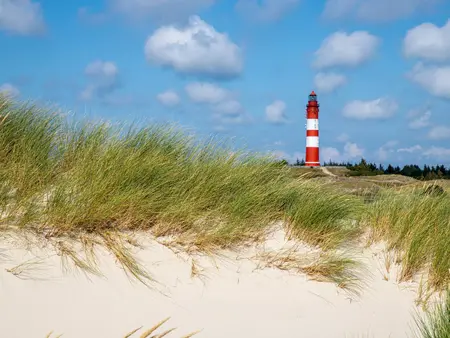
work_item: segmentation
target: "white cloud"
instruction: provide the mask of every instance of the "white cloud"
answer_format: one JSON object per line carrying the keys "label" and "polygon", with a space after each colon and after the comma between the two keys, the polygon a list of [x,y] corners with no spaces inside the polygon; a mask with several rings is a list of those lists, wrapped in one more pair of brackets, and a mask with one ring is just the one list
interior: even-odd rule
{"label": "white cloud", "polygon": [[265,112],[266,116],[266,120],[272,123],[279,124],[279,123],[283,123],[287,121],[285,113],[286,107],[285,101],[277,100],[270,104],[270,105],[266,106]]}
{"label": "white cloud", "polygon": [[314,84],[318,91],[320,91],[326,93],[332,92],[339,87],[344,85],[347,81],[346,77],[343,75],[331,72],[328,73],[320,72],[314,76]]}
{"label": "white cloud", "polygon": [[403,50],[406,57],[417,57],[434,61],[444,61],[450,58],[450,18],[446,24],[441,27],[438,27],[431,23],[424,23],[411,29],[407,33],[403,43]]}
{"label": "white cloud", "polygon": [[331,147],[325,147],[320,149],[320,156],[323,162],[333,161],[338,162],[342,161],[341,160],[341,156],[340,152],[337,148]]}
{"label": "white cloud", "polygon": [[450,139],[450,127],[446,126],[435,126],[430,130],[428,134],[428,138],[435,140],[448,139]]}
{"label": "white cloud", "polygon": [[214,117],[219,124],[224,125],[222,124],[231,125],[239,125],[248,124],[253,122],[253,118],[249,115],[247,113],[246,115],[244,111],[236,114],[229,114],[225,113],[219,114],[215,114]]}
{"label": "white cloud", "polygon": [[378,160],[381,161],[385,161],[389,158],[391,153],[393,153],[393,151],[392,149],[388,149],[381,147],[377,150],[376,155]]}
{"label": "white cloud", "polygon": [[390,149],[394,147],[398,144],[398,141],[396,140],[391,140],[387,142],[382,146],[385,148]]}
{"label": "white cloud", "polygon": [[407,148],[401,148],[397,149],[397,152],[401,152],[412,153],[422,150],[422,147],[419,145],[415,145]]}
{"label": "white cloud", "polygon": [[8,97],[13,98],[14,98],[20,95],[20,92],[18,88],[13,85],[9,83],[5,83],[1,85],[0,86],[0,94],[2,94]]}
{"label": "white cloud", "polygon": [[211,26],[197,16],[191,16],[187,26],[179,28],[175,26],[164,26],[156,30],[147,40],[145,46],[145,54],[148,61],[162,66],[169,67],[180,73],[213,78],[230,78],[238,76],[242,72],[243,66],[243,60],[241,49],[231,41],[227,34],[218,32]]}
{"label": "white cloud", "polygon": [[[431,112],[430,110],[426,110],[425,112],[411,121],[410,121],[408,125],[410,129],[419,129],[424,128],[430,125]],[[415,112],[413,112],[409,115],[413,116],[413,114],[418,114]]]}
{"label": "white cloud", "polygon": [[376,151],[376,155],[379,161],[385,161],[395,152],[393,148],[398,144],[398,141],[392,140],[387,142],[383,145]]}
{"label": "white cloud", "polygon": [[365,31],[358,31],[348,34],[339,30],[327,37],[322,43],[320,47],[315,53],[315,58],[313,65],[318,68],[323,68],[337,66],[345,66],[349,67],[359,65],[371,58],[380,43],[380,39],[376,36],[372,35]]}
{"label": "white cloud", "polygon": [[365,149],[361,148],[355,143],[350,142],[346,142],[343,149],[342,154],[337,148],[331,147],[324,147],[320,149],[320,154],[321,160],[326,162],[330,161],[339,162],[346,162],[363,156]]}
{"label": "white cloud", "polygon": [[150,18],[159,22],[173,22],[185,18],[202,10],[214,4],[216,0],[188,0],[190,1],[182,0],[109,0],[112,8],[116,12],[121,13],[133,20],[140,19]]}
{"label": "white cloud", "polygon": [[220,102],[216,105],[214,107],[215,110],[220,113],[228,115],[237,115],[243,113],[244,110],[240,102],[236,100],[225,100],[227,101]]}
{"label": "white cloud", "polygon": [[340,134],[337,138],[337,141],[342,142],[347,142],[350,138],[348,134],[344,133]]}
{"label": "white cloud", "polygon": [[305,153],[301,152],[288,153],[284,151],[280,150],[275,150],[270,152],[270,154],[274,156],[276,159],[281,160],[285,159],[286,160],[291,164],[295,164],[298,158],[299,162],[300,161],[305,159]]}
{"label": "white cloud", "polygon": [[446,148],[433,146],[423,152],[422,155],[429,157],[436,161],[450,161],[450,148]]}
{"label": "white cloud", "polygon": [[30,35],[41,34],[45,29],[45,24],[40,3],[29,0],[0,0],[0,29],[18,35]]}
{"label": "white cloud", "polygon": [[254,0],[238,0],[235,7],[237,11],[261,21],[275,21],[279,19],[297,6],[300,0],[264,0],[260,1]]}
{"label": "white cloud", "polygon": [[386,119],[394,115],[398,108],[398,104],[393,100],[386,98],[378,98],[378,99],[366,101],[356,100],[350,102],[345,105],[343,109],[343,116],[349,118],[361,120],[372,119]]}
{"label": "white cloud", "polygon": [[220,102],[224,100],[230,96],[229,91],[214,84],[205,82],[193,82],[186,85],[185,90],[191,100],[197,103],[202,103],[215,104]]}
{"label": "white cloud", "polygon": [[394,1],[390,0],[327,0],[323,14],[325,17],[337,19],[338,18],[353,16],[361,20],[370,21],[386,21],[409,16],[410,15],[431,8],[442,0],[398,0]]}
{"label": "white cloud", "polygon": [[113,63],[114,62],[97,60],[87,65],[85,69],[85,74],[89,76],[93,76],[95,77],[99,76],[111,78],[117,76],[118,72],[117,66]]}
{"label": "white cloud", "polygon": [[119,85],[119,72],[118,68],[115,63],[108,61],[96,60],[86,66],[85,70],[85,74],[89,79],[89,83],[81,93],[81,99],[87,101],[94,99],[95,97],[104,99],[108,95],[117,89]]}
{"label": "white cloud", "polygon": [[229,129],[222,125],[217,125],[213,127],[213,131],[217,132],[218,133],[226,133],[230,130]]}
{"label": "white cloud", "polygon": [[409,79],[421,86],[431,94],[438,97],[446,98],[450,98],[450,66],[444,66],[440,67],[434,66],[426,66],[420,62],[415,65],[412,70],[408,74]]}
{"label": "white cloud", "polygon": [[157,98],[160,103],[166,106],[171,107],[178,105],[180,103],[180,99],[178,95],[175,91],[171,90],[167,90],[167,91],[161,93],[157,95]]}
{"label": "white cloud", "polygon": [[364,152],[364,149],[359,147],[356,143],[347,142],[344,147],[344,157],[353,158],[355,158],[363,156]]}
{"label": "white cloud", "polygon": [[238,124],[246,122],[249,118],[244,116],[245,110],[240,102],[233,97],[233,93],[228,90],[211,83],[203,82],[193,82],[186,85],[185,90],[190,99],[194,102],[200,104],[207,104],[214,112],[220,114],[216,117],[221,120],[221,123],[234,124]]}

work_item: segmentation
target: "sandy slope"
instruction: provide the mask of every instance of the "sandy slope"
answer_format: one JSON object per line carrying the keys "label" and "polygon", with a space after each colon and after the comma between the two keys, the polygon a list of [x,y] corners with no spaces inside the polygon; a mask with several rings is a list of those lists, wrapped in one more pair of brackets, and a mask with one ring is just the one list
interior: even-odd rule
{"label": "sandy slope", "polygon": [[[153,241],[147,241],[148,248],[139,253],[141,260],[164,287],[159,287],[167,296],[137,283],[131,283],[109,255],[101,253],[102,268],[106,278],[92,277],[90,282],[83,274],[70,273],[63,276],[59,257],[53,256],[18,276],[25,278],[29,275],[42,280],[20,279],[5,270],[31,257],[24,249],[14,249],[5,242],[0,245],[7,250],[10,259],[1,263],[0,278],[0,338],[45,337],[50,330],[64,334],[63,338],[122,337],[133,329],[142,325],[150,327],[162,319],[171,316],[170,324],[179,328],[169,337],[177,337],[199,329],[204,329],[197,337],[225,338],[232,337],[321,337],[325,338],[338,337],[408,337],[414,308],[415,293],[413,284],[397,285],[393,270],[389,281],[384,280],[382,248],[378,246],[359,252],[372,273],[368,287],[360,298],[353,298],[332,284],[311,281],[305,276],[269,268],[258,270],[255,262],[244,258],[255,254],[254,250],[248,250],[238,256],[230,253],[227,258],[216,261],[217,267],[211,260],[201,259],[197,267],[206,274],[207,279],[191,278],[192,263],[189,258],[179,258],[169,249]],[[278,249],[285,245],[283,233],[277,233],[267,244],[265,250],[272,248]],[[41,256],[49,252],[39,251]]]}

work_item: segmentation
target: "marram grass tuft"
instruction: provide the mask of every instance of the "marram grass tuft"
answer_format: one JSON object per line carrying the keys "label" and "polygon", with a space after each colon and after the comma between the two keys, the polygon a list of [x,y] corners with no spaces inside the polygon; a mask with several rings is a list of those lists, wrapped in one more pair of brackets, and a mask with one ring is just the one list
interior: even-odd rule
{"label": "marram grass tuft", "polygon": [[[152,279],[127,253],[126,246],[119,238],[125,233],[147,231],[155,236],[177,236],[188,246],[208,252],[258,240],[274,222],[284,220],[290,235],[327,249],[339,246],[358,231],[354,222],[361,210],[362,202],[356,197],[340,194],[329,187],[304,179],[293,179],[288,167],[281,165],[271,157],[234,151],[219,142],[197,142],[182,131],[167,125],[156,125],[140,129],[112,126],[105,123],[69,122],[61,116],[31,104],[14,103],[1,98],[0,107],[0,188],[2,193],[0,198],[1,226],[34,233],[47,239],[69,238],[87,241],[91,240],[109,249],[131,275],[142,281]],[[82,263],[66,245],[60,251],[69,256],[78,267],[94,271],[93,261]]]}

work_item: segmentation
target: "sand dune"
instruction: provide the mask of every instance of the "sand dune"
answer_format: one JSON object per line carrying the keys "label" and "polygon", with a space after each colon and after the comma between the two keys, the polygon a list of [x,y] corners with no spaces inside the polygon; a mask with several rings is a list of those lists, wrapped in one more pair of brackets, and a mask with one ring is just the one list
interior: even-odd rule
{"label": "sand dune", "polygon": [[[208,258],[198,258],[194,265],[191,258],[185,255],[177,255],[166,247],[153,240],[145,240],[146,248],[138,253],[140,259],[159,282],[156,291],[136,282],[131,282],[109,254],[100,250],[99,255],[104,278],[94,276],[89,279],[83,274],[72,272],[62,274],[60,257],[45,249],[34,250],[34,254],[7,241],[1,244],[10,257],[2,262],[0,297],[0,337],[16,338],[31,337],[45,337],[48,332],[64,333],[63,338],[96,337],[123,337],[126,333],[139,326],[149,327],[169,316],[171,325],[178,328],[170,337],[176,337],[200,329],[199,337],[223,338],[228,337],[315,337],[319,338],[342,337],[392,337],[401,338],[410,336],[417,286],[412,283],[397,284],[396,279],[396,266],[392,267],[387,282],[382,245],[374,246],[368,249],[361,249],[358,253],[370,273],[365,275],[367,284],[360,297],[350,294],[333,284],[309,280],[308,276],[272,268],[264,268],[254,259],[249,258],[268,250],[279,250],[291,244],[285,242],[283,233],[277,231],[264,247],[247,249],[238,254],[229,252],[214,261]],[[10,270],[15,266],[35,256],[46,258],[40,261],[33,260],[21,269]]]}

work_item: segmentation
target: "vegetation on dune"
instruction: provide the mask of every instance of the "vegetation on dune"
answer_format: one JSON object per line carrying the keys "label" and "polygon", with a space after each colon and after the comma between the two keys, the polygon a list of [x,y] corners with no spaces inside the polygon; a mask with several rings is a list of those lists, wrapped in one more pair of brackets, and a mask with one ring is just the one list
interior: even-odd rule
{"label": "vegetation on dune", "polygon": [[[282,221],[290,236],[318,246],[327,252],[315,263],[299,265],[288,257],[269,258],[272,265],[316,275],[320,280],[330,280],[342,285],[354,284],[355,275],[350,269],[357,266],[353,260],[333,255],[334,250],[356,238],[365,228],[359,225],[361,220],[372,230],[373,240],[386,240],[390,248],[398,252],[403,267],[401,280],[411,279],[417,272],[428,271],[428,287],[432,290],[444,290],[450,283],[450,195],[436,185],[419,189],[400,189],[378,188],[359,195],[346,193],[342,188],[302,177],[293,177],[291,168],[269,157],[241,152],[231,152],[230,148],[216,142],[199,144],[179,130],[168,126],[152,126],[142,129],[113,127],[106,124],[70,123],[61,116],[29,104],[14,103],[0,96],[0,228],[26,234],[30,233],[55,245],[62,256],[70,259],[75,266],[88,272],[98,273],[94,252],[95,245],[106,247],[131,275],[145,283],[153,279],[135,260],[128,246],[134,242],[127,234],[148,230],[155,236],[170,236],[191,249],[210,252],[252,242],[262,237],[275,222]],[[425,337],[448,337],[448,317],[449,300],[437,311],[431,322],[423,323]],[[82,259],[71,240],[83,245],[85,254]]]}
{"label": "vegetation on dune", "polygon": [[[443,165],[438,165],[434,166],[424,165],[422,168],[416,164],[408,164],[403,166],[403,168],[389,164],[386,167],[381,164],[371,163],[367,162],[363,157],[359,163],[344,162],[338,163],[340,162],[329,161],[324,163],[324,166],[333,167],[340,167],[348,169],[347,176],[365,176],[388,175],[400,175],[413,178],[419,180],[423,180],[450,179],[450,168]],[[297,160],[294,166],[304,166],[306,161],[297,159]]]}
{"label": "vegetation on dune", "polygon": [[[149,329],[143,332],[139,332],[144,327],[140,327],[133,330],[126,334],[123,338],[130,338],[135,337],[144,338],[162,338],[168,336],[177,329],[175,328],[171,328],[159,333],[157,332],[170,318],[170,316],[155,325]],[[190,338],[195,336],[201,331],[196,331],[183,336],[180,338]],[[63,336],[61,335],[56,335],[55,337],[53,331],[47,334],[46,338],[58,338]]]}
{"label": "vegetation on dune", "polygon": [[415,319],[416,324],[416,328],[415,337],[420,338],[450,338],[450,290],[448,290],[445,298],[443,302],[440,302],[424,316],[417,315]]}
{"label": "vegetation on dune", "polygon": [[402,267],[401,279],[407,280],[411,278],[418,272],[428,269],[429,275],[427,283],[431,289],[444,289],[450,284],[450,252],[449,248],[450,238],[450,198],[447,194],[439,193],[430,193],[429,186],[424,188],[402,189],[398,191],[390,190],[382,190],[374,203],[370,204],[368,211],[365,215],[365,219],[370,225],[373,230],[374,239],[385,239],[390,248],[396,250],[400,255]]}
{"label": "vegetation on dune", "polygon": [[[152,126],[142,129],[113,127],[106,124],[70,123],[61,116],[29,104],[18,104],[0,97],[0,225],[3,229],[36,235],[45,241],[53,243],[63,257],[69,258],[76,267],[92,273],[98,273],[94,252],[95,245],[106,247],[131,275],[144,283],[153,279],[135,260],[129,246],[134,241],[127,235],[148,229],[153,236],[170,236],[190,249],[210,252],[252,242],[261,238],[275,222],[282,221],[290,236],[320,247],[329,253],[326,259],[306,266],[288,265],[298,270],[316,275],[322,280],[330,280],[342,285],[353,284],[354,276],[349,269],[357,264],[333,255],[334,250],[354,239],[365,229],[359,225],[361,220],[372,230],[373,239],[386,240],[390,248],[398,252],[403,266],[401,278],[405,280],[424,270],[429,271],[427,284],[430,290],[443,290],[450,284],[450,252],[448,248],[450,236],[450,195],[438,187],[415,189],[379,188],[361,196],[347,193],[340,187],[304,177],[293,177],[291,168],[269,157],[241,152],[231,152],[230,148],[216,142],[199,144],[179,130],[168,126]],[[78,253],[73,240],[84,247],[84,258]]]}
{"label": "vegetation on dune", "polygon": [[200,250],[209,250],[241,244],[262,236],[272,223],[285,219],[292,236],[299,236],[325,248],[336,247],[357,231],[351,221],[363,205],[358,198],[344,195],[325,186],[306,180],[292,180],[289,168],[268,157],[257,155],[231,152],[229,148],[213,142],[198,145],[180,131],[166,126],[154,126],[142,129],[121,129],[102,124],[69,124],[61,117],[31,105],[20,105],[3,100],[1,104],[0,151],[0,171],[2,226],[37,232],[49,239],[64,236],[77,237],[84,240],[94,234],[99,235],[100,243],[110,249],[124,266],[133,270],[135,276],[143,275],[131,261],[131,256],[114,236],[127,231],[150,230],[157,236],[168,235],[183,236],[183,244],[189,244]]}

